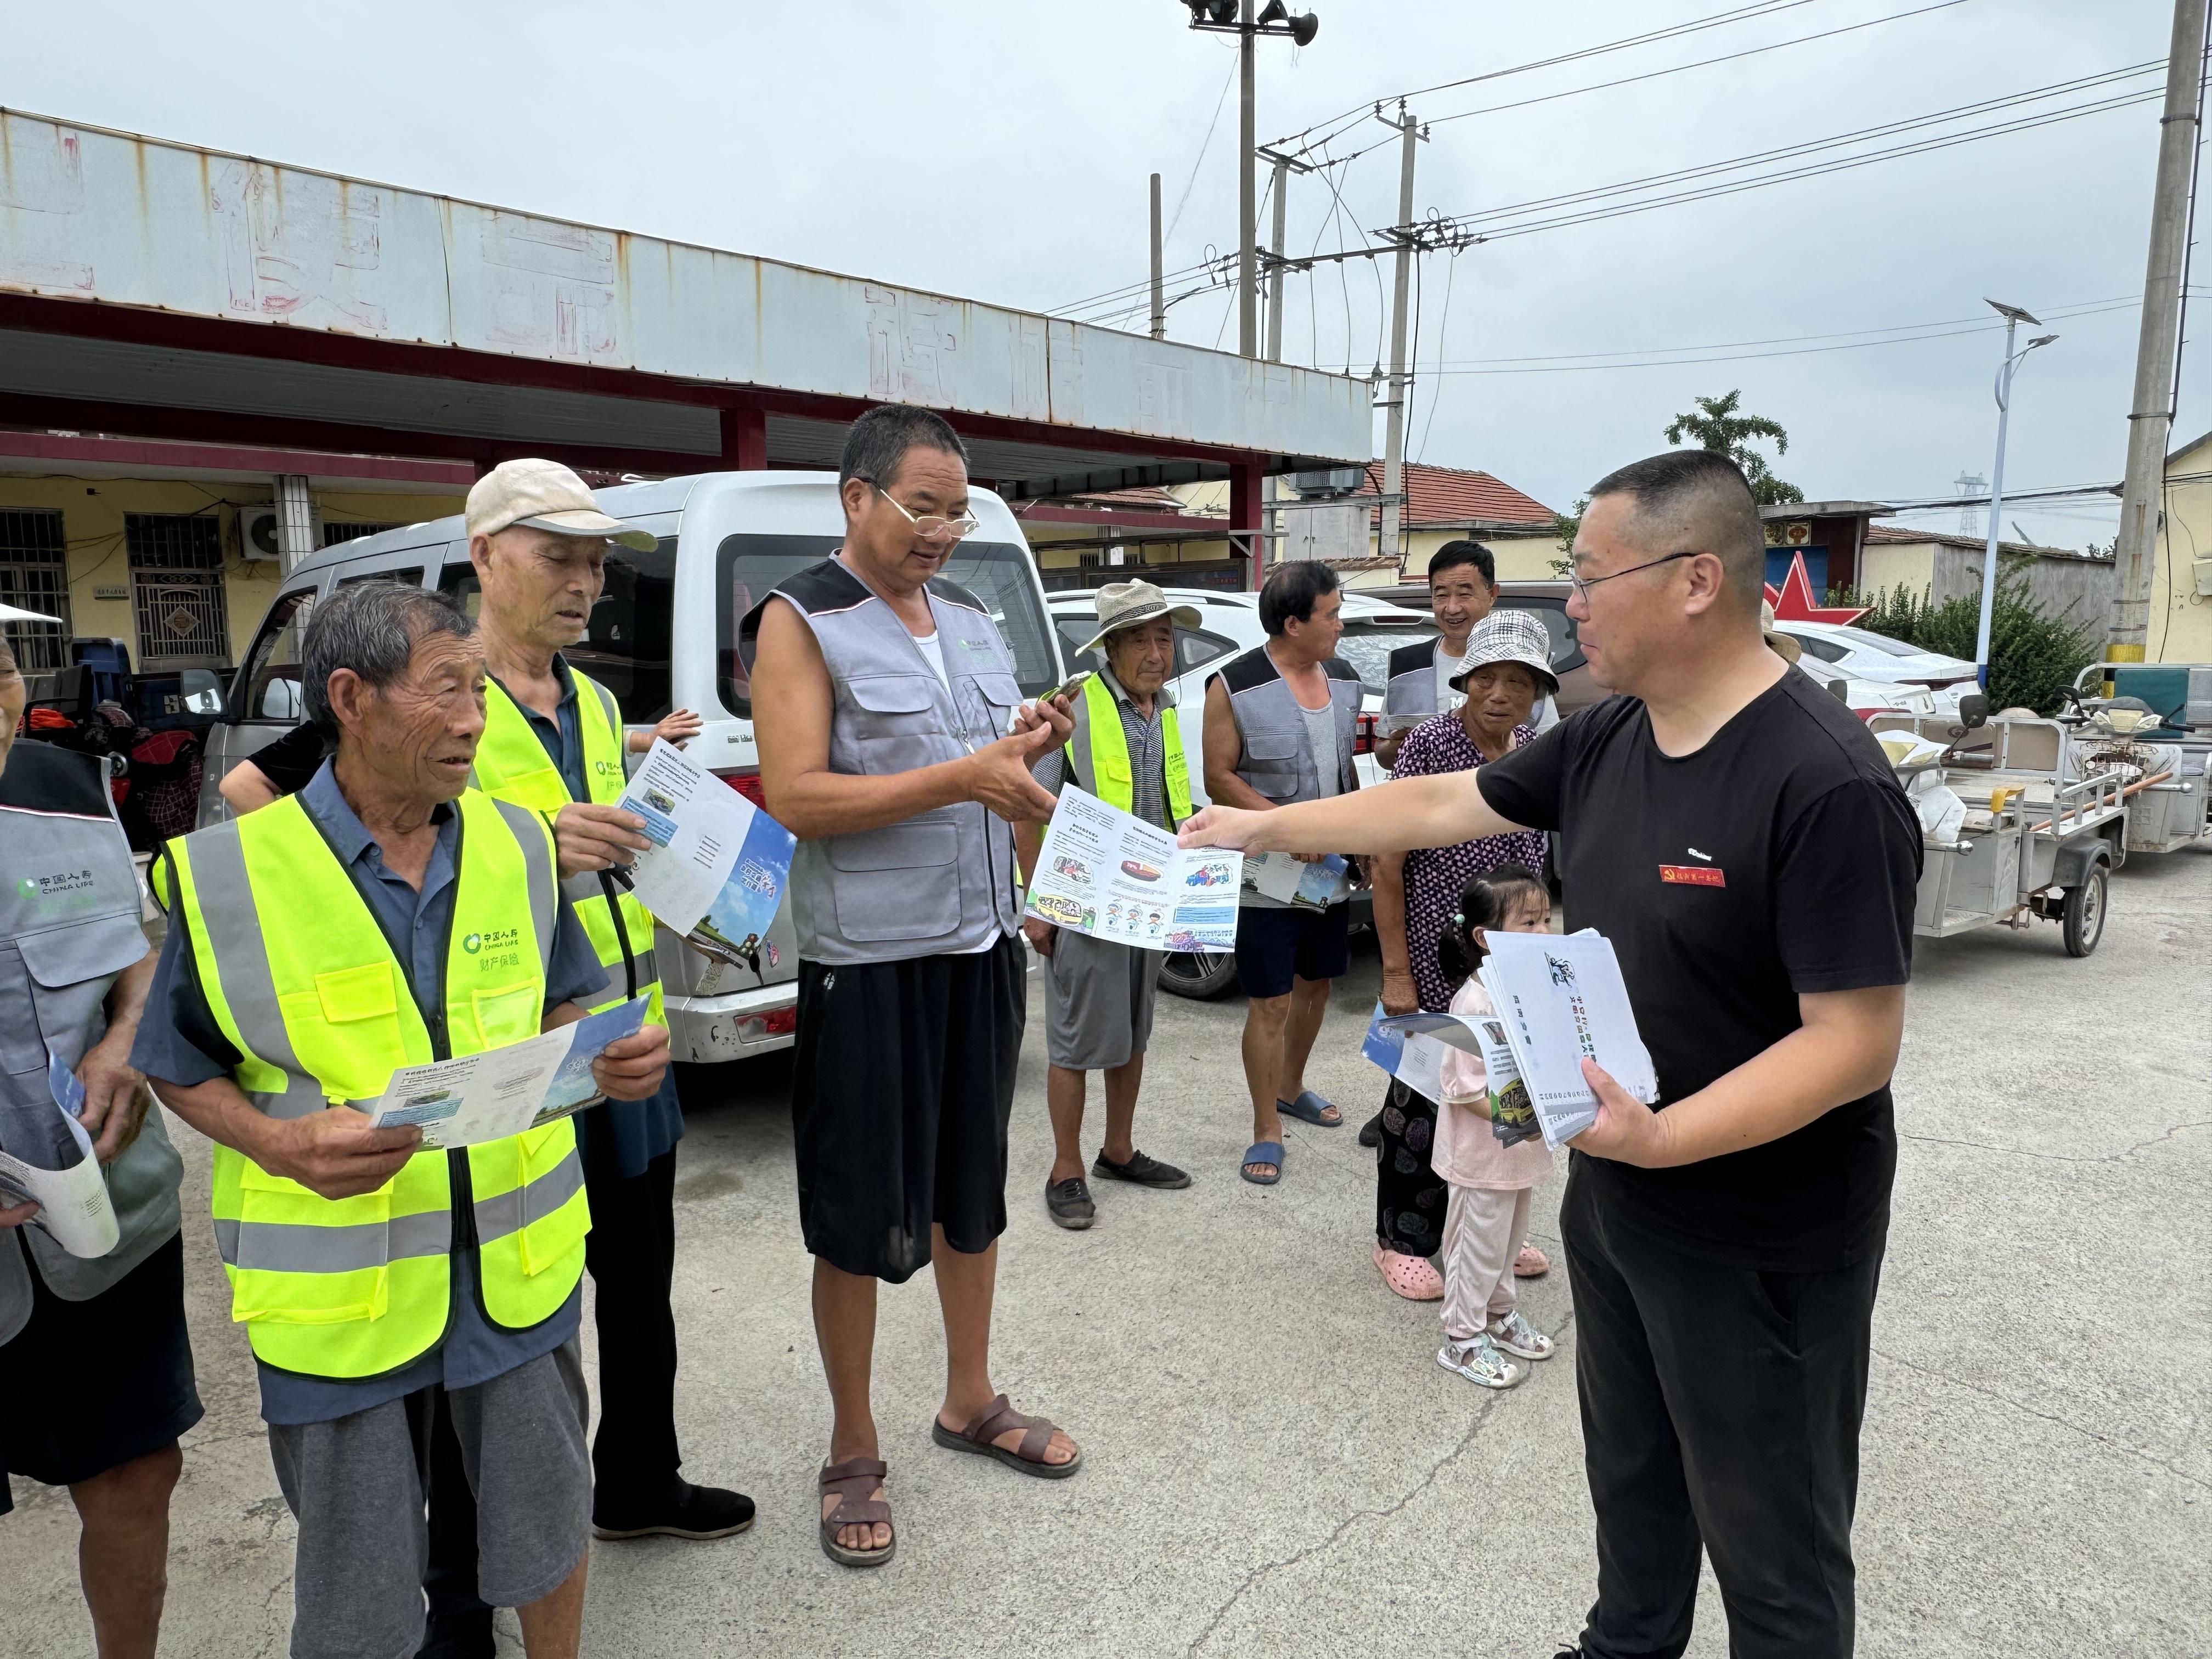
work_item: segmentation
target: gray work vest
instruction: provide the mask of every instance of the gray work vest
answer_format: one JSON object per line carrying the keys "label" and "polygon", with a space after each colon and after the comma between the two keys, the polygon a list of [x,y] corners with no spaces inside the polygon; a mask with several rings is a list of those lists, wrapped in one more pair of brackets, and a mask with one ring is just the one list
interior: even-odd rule
{"label": "gray work vest", "polygon": [[1437,640],[1428,639],[1392,651],[1388,659],[1388,677],[1385,688],[1384,713],[1393,724],[1426,718],[1439,712],[1435,670]]}
{"label": "gray work vest", "polygon": [[[67,1132],[58,1121],[47,1078],[48,1050],[71,1071],[106,1032],[106,999],[116,976],[146,954],[140,890],[126,838],[113,813],[103,766],[97,760],[37,743],[18,742],[0,774],[0,1147],[37,1164],[50,1165]],[[50,1291],[66,1301],[84,1302],[110,1288],[179,1231],[181,1165],[156,1109],[149,1111],[139,1136],[106,1170],[120,1237],[105,1257],[85,1261],[66,1253],[33,1222],[0,1234],[0,1343],[13,1338],[30,1314],[32,1292],[25,1252]]]}
{"label": "gray work vest", "polygon": [[[1304,712],[1263,646],[1242,653],[1221,671],[1241,747],[1237,775],[1255,791],[1279,805],[1322,798],[1323,790],[1306,733]],[[1336,721],[1337,793],[1349,793],[1357,787],[1352,750],[1364,689],[1355,668],[1340,658],[1323,662]]]}
{"label": "gray work vest", "polygon": [[[838,560],[830,557],[779,584],[741,623],[738,649],[750,674],[766,605],[786,600],[805,619],[825,659],[834,696],[828,759],[830,770],[851,775],[892,775],[960,757],[1005,736],[1021,696],[1006,642],[980,601],[952,582],[933,579],[927,590],[947,677],[941,682],[897,615]],[[824,964],[886,962],[975,951],[1021,926],[1012,828],[979,804],[960,801],[881,828],[799,842],[788,889],[801,959]]]}

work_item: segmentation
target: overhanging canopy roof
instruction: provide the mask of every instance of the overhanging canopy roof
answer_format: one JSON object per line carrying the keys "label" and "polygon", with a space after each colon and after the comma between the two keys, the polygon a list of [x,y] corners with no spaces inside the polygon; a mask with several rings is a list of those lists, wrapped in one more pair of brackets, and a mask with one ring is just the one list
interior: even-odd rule
{"label": "overhanging canopy roof", "polygon": [[1026,495],[1221,477],[1239,464],[1277,471],[1367,460],[1372,416],[1366,383],[730,252],[577,224],[18,113],[0,111],[0,422],[194,437],[484,459],[536,448],[641,470],[697,470],[732,453],[726,410],[765,422],[766,461],[808,466],[833,461],[844,424],[871,403],[901,400],[942,410],[971,441],[976,475]]}

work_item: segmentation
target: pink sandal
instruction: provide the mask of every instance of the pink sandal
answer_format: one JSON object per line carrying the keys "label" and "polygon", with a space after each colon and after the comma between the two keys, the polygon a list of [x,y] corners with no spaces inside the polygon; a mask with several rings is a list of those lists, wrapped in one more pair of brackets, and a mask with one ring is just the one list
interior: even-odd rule
{"label": "pink sandal", "polygon": [[1431,1301],[1443,1299],[1445,1288],[1442,1276],[1427,1259],[1387,1250],[1378,1242],[1373,1248],[1373,1260],[1389,1287],[1398,1296],[1413,1301]]}
{"label": "pink sandal", "polygon": [[1551,1264],[1544,1253],[1532,1243],[1524,1243],[1515,1261],[1513,1270],[1516,1277],[1527,1279],[1539,1277],[1548,1272]]}

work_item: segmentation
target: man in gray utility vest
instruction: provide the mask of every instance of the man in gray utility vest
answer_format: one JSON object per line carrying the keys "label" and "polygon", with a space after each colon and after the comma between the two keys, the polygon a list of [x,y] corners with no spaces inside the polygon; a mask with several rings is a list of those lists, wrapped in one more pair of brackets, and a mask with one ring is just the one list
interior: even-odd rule
{"label": "man in gray utility vest", "polygon": [[182,1166],[129,1054],[155,963],[143,933],[140,888],[100,762],[40,743],[13,744],[27,690],[10,652],[0,640],[0,1150],[39,1169],[61,1169],[82,1158],[50,1085],[50,1063],[73,1075],[85,1093],[76,1115],[104,1170],[118,1238],[102,1256],[72,1255],[38,1224],[39,1206],[0,1186],[0,1515],[9,1509],[8,1475],[68,1486],[81,1521],[81,1578],[101,1659],[155,1655],[164,1600],[169,1499],[183,1465],[178,1437],[202,1418],[185,1320],[179,1194]]}
{"label": "man in gray utility vest", "polygon": [[[1146,1155],[1133,1145],[1133,1125],[1163,953],[1060,929],[1032,915],[1024,929],[1044,963],[1048,1060],[1047,1096],[1056,1149],[1044,1193],[1048,1212],[1057,1225],[1078,1231],[1091,1225],[1097,1211],[1084,1176],[1080,1139],[1088,1071],[1104,1073],[1107,1131],[1091,1172],[1097,1177],[1162,1189],[1188,1187],[1187,1172]],[[1173,691],[1176,627],[1196,628],[1201,619],[1194,606],[1170,606],[1160,588],[1133,579],[1102,586],[1097,599],[1099,632],[1075,656],[1103,651],[1104,668],[1085,681],[1073,703],[1074,735],[1065,749],[1050,750],[1032,770],[1040,785],[1056,793],[1066,781],[1170,834],[1192,813],[1189,769]],[[1032,872],[1043,841],[1041,827],[1024,823],[1017,830],[1024,875]]]}
{"label": "man in gray utility vest", "polygon": [[1027,769],[1073,729],[1064,708],[1024,703],[1007,646],[981,602],[939,574],[973,530],[964,447],[944,420],[920,409],[886,404],[863,414],[847,435],[838,482],[847,532],[838,552],[787,579],[739,626],[768,809],[799,839],[788,888],[800,955],[793,1108],[801,1230],[815,1263],[812,1306],[833,1407],[830,1457],[819,1474],[821,1547],[840,1565],[871,1568],[891,1559],[896,1544],[869,1390],[878,1279],[897,1284],[933,1261],[948,1341],[947,1389],[932,1428],[935,1443],[1051,1479],[1074,1474],[1081,1455],[1050,1423],[1016,1413],[989,1381],[988,1339],[998,1235],[1004,1230],[1008,1123],[1025,1012],[1026,973],[1012,823],[1048,817],[1054,803]]}
{"label": "man in gray utility vest", "polygon": [[[1356,670],[1334,654],[1341,630],[1341,593],[1334,570],[1316,560],[1284,562],[1267,578],[1259,598],[1266,643],[1234,659],[1207,681],[1204,743],[1206,787],[1214,804],[1261,811],[1356,790],[1353,745],[1364,689]],[[1303,883],[1294,896],[1271,896],[1254,884],[1262,872],[1248,860],[1239,910],[1236,957],[1240,981],[1249,1000],[1242,1046],[1255,1132],[1239,1172],[1255,1185],[1278,1182],[1284,1163],[1281,1119],[1285,1114],[1320,1127],[1336,1127],[1344,1121],[1338,1107],[1305,1087],[1303,1073],[1327,1007],[1330,983],[1348,968],[1348,891],[1341,879],[1316,902]]]}

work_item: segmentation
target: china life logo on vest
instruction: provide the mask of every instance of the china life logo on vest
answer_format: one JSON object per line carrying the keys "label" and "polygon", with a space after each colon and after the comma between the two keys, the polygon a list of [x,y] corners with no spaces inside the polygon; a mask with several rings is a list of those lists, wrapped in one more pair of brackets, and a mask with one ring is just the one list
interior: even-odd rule
{"label": "china life logo on vest", "polygon": [[464,952],[476,958],[480,972],[519,966],[521,961],[520,929],[507,928],[471,933],[462,939]]}
{"label": "china life logo on vest", "polygon": [[23,900],[35,905],[68,909],[81,908],[94,902],[95,878],[89,866],[77,871],[65,871],[22,877],[16,885]]}

